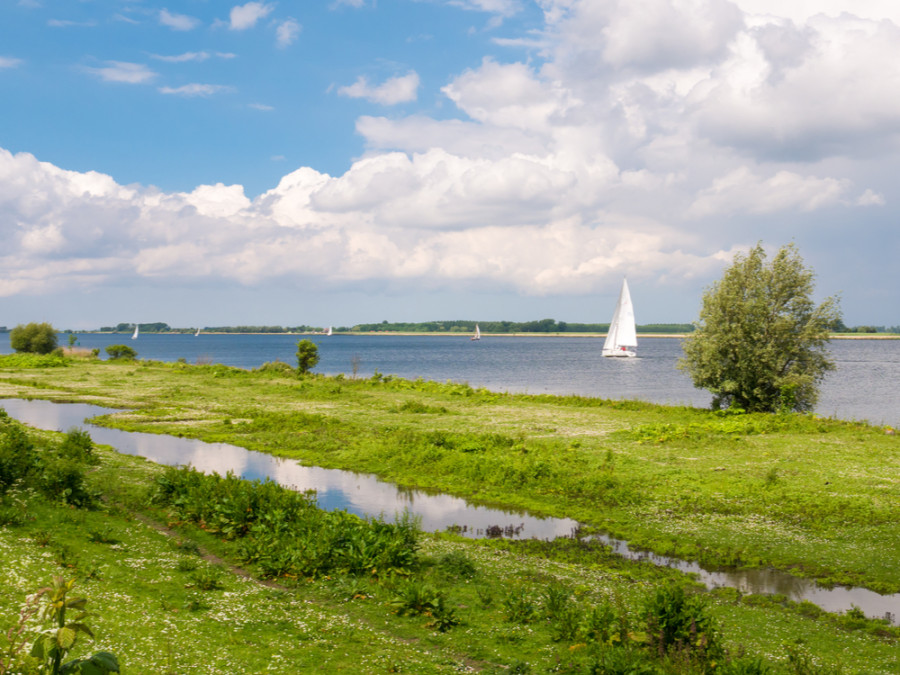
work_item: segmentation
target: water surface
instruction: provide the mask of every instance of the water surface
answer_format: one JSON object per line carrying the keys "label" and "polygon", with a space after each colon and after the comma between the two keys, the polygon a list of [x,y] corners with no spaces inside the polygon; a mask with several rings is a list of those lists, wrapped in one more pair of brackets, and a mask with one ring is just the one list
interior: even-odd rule
{"label": "water surface", "polygon": [[[419,377],[429,380],[463,382],[501,392],[571,394],[707,407],[712,396],[693,387],[688,376],[675,366],[682,353],[678,338],[641,338],[638,359],[605,359],[600,356],[602,337],[487,337],[472,343],[467,335],[454,336],[338,335],[333,337],[288,335],[147,334],[132,342],[127,335],[78,334],[78,345],[103,351],[107,345],[126,343],[137,350],[140,358],[165,361],[210,362],[251,369],[276,359],[294,365],[297,340],[309,338],[318,344],[320,360],[315,372],[352,374],[356,362],[359,376],[370,376],[376,371],[412,379]],[[826,375],[816,411],[821,415],[900,426],[900,340],[833,340],[828,347],[838,369]],[[9,352],[8,336],[0,338],[0,352]]]}

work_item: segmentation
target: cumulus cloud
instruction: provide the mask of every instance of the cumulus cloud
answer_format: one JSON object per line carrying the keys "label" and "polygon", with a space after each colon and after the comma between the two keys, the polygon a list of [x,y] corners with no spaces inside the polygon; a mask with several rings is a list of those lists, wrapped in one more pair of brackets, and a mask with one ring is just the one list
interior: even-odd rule
{"label": "cumulus cloud", "polygon": [[284,48],[294,43],[299,35],[301,30],[301,25],[295,19],[291,18],[280,22],[276,29],[276,43],[279,47]]}
{"label": "cumulus cloud", "polygon": [[824,179],[808,176],[802,176],[793,172],[781,171],[768,178],[753,174],[748,168],[744,167],[714,181],[713,185],[700,193],[688,211],[689,215],[699,217],[731,213],[739,211],[763,214],[795,209],[803,211],[811,211],[838,202],[848,187],[847,182],[829,178]]}
{"label": "cumulus cloud", "polygon": [[160,10],[158,18],[160,24],[178,31],[188,31],[193,29],[200,24],[199,19],[186,15],[171,13],[165,8]]}
{"label": "cumulus cloud", "polygon": [[405,75],[388,79],[380,85],[371,85],[364,76],[360,76],[353,85],[340,87],[337,94],[352,98],[361,98],[384,105],[392,105],[416,100],[417,92],[420,83],[417,73],[411,72]]}
{"label": "cumulus cloud", "polygon": [[249,2],[244,5],[234,6],[230,12],[230,21],[229,25],[231,30],[245,30],[253,27],[261,19],[269,15],[274,9],[274,4],[261,2]]}
{"label": "cumulus cloud", "polygon": [[85,68],[86,71],[99,77],[104,81],[108,82],[134,84],[143,84],[157,77],[156,73],[143,64],[115,61],[107,61],[105,66],[101,67],[89,67]]}
{"label": "cumulus cloud", "polygon": [[[87,285],[134,276],[167,278],[197,275],[249,284],[272,278],[314,279],[321,284],[413,283],[417,288],[488,284],[529,294],[584,293],[622,277],[654,279],[668,285],[716,274],[741,243],[770,231],[795,237],[812,221],[838,223],[849,214],[883,214],[900,139],[900,24],[886,20],[895,9],[872,1],[859,3],[859,11],[839,13],[837,2],[789,3],[752,0],[541,0],[545,27],[526,45],[541,52],[528,60],[487,58],[472,68],[448,75],[440,92],[441,114],[363,116],[355,121],[366,150],[343,174],[332,176],[308,167],[295,168],[264,194],[248,198],[241,186],[214,184],[179,193],[118,184],[106,175],[65,171],[29,156],[0,151],[0,233],[3,237],[1,294],[68,282]],[[378,83],[362,77],[337,92],[387,106],[417,100],[420,77],[413,71]],[[90,71],[109,82],[145,82],[157,75],[141,64],[109,62]],[[231,28],[244,31],[273,11],[274,4],[251,2],[232,9]],[[191,84],[160,89],[161,93],[204,97],[233,90],[219,85]],[[466,8],[504,16],[519,9],[515,2],[464,2]],[[294,41],[298,30],[286,20],[272,23],[278,44]],[[171,62],[201,60],[202,51],[161,58]],[[271,106],[243,103],[262,112]]]}
{"label": "cumulus cloud", "polygon": [[860,206],[883,206],[887,203],[885,197],[881,194],[869,189],[867,189],[857,200],[856,204]]}

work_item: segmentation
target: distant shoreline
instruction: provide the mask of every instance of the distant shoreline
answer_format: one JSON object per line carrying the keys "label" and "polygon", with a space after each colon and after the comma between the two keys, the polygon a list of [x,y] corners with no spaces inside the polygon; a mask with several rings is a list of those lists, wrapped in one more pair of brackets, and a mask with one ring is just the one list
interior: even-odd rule
{"label": "distant shoreline", "polygon": [[[382,336],[432,336],[470,338],[469,332],[416,332],[372,331],[370,332],[335,332],[331,337]],[[533,333],[481,333],[482,338],[544,337],[549,338],[605,338],[607,333],[546,333],[537,332]],[[292,332],[229,332],[201,331],[200,335],[292,335],[304,337],[327,336],[323,333],[315,332],[298,333]],[[900,334],[832,334],[829,339],[838,340],[900,340]],[[662,338],[685,339],[690,333],[638,333],[637,338]],[[130,339],[130,334],[105,331],[72,331],[73,334],[88,334],[121,335]],[[193,335],[193,333],[181,331],[169,331],[165,332],[147,332],[142,335]]]}

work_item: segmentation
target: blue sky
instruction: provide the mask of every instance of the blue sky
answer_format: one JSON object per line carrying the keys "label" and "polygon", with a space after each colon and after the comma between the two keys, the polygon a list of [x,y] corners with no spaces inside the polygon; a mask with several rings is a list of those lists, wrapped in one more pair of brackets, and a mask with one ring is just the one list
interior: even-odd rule
{"label": "blue sky", "polygon": [[385,320],[479,319],[608,321],[623,276],[628,276],[639,322],[689,322],[696,318],[702,293],[736,253],[760,241],[773,248],[793,241],[817,275],[819,296],[840,294],[847,324],[900,325],[896,188],[900,127],[900,6],[891,0],[468,0],[281,2],[106,0],[6,0],[0,14],[0,326],[45,319],[60,327],[90,328],[122,321],[166,321],[173,325],[270,324],[338,325]]}

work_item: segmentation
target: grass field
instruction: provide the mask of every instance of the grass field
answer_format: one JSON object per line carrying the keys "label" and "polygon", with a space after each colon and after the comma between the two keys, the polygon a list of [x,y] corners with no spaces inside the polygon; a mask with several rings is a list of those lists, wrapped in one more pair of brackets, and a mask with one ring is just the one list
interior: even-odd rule
{"label": "grass field", "polygon": [[[87,472],[88,483],[104,497],[91,508],[70,508],[15,489],[4,497],[5,514],[27,503],[28,519],[7,518],[0,537],[4,560],[1,617],[11,626],[25,597],[61,572],[78,578],[77,592],[89,598],[97,641],[82,648],[117,652],[127,672],[439,672],[766,672],[760,663],[755,670],[730,670],[761,658],[773,672],[900,673],[896,629],[857,615],[825,615],[812,606],[724,591],[702,593],[682,574],[622,560],[590,542],[463,541],[451,535],[419,535],[414,566],[396,574],[346,573],[267,576],[247,554],[248,542],[223,536],[206,522],[191,522],[168,505],[148,503],[160,467],[100,448],[100,464]],[[34,397],[131,409],[102,420],[108,426],[227,442],[321,466],[369,471],[402,485],[441,490],[477,501],[577,519],[652,550],[717,565],[771,566],[834,583],[851,583],[884,592],[900,592],[900,442],[888,429],[798,415],[723,415],[701,410],[584,398],[495,394],[462,385],[388,379],[300,378],[276,366],[249,372],[220,366],[75,360],[51,368],[48,361],[0,357],[0,397]],[[656,593],[678,586],[705,602],[703,611],[718,627],[720,652],[661,648],[647,619]],[[55,435],[34,432],[36,446],[53,447]]]}

